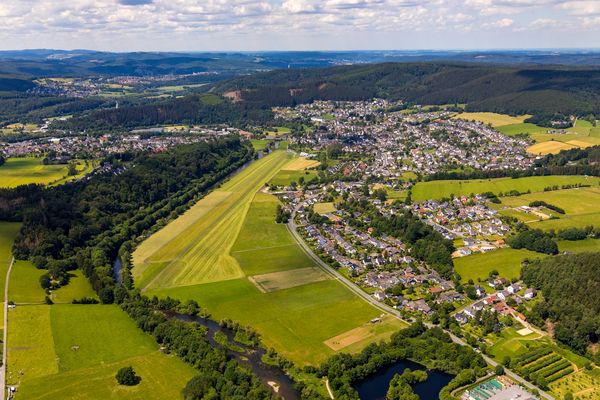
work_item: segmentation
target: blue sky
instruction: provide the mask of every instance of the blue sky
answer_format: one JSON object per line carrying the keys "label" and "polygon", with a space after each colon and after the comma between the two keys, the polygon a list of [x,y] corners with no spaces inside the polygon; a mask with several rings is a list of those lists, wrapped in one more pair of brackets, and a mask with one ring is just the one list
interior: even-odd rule
{"label": "blue sky", "polygon": [[580,48],[600,48],[600,0],[319,0],[30,0],[0,0],[0,49],[45,48],[80,48],[117,51],[287,50],[429,49]]}

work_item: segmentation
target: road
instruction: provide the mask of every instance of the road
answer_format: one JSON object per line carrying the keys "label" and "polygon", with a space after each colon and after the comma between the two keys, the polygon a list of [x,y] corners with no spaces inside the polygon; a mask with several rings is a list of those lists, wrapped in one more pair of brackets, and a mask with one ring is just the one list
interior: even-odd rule
{"label": "road", "polygon": [[[295,222],[296,213],[299,207],[299,205],[293,212],[287,225],[289,231],[305,253],[326,273],[348,288],[351,291],[374,307],[399,319],[407,323],[411,323],[403,319],[399,311],[385,304],[378,301],[365,292],[352,282],[320,259],[304,241],[297,231],[297,225]],[[519,376],[513,372],[505,368],[505,372],[510,378],[532,390],[537,390],[540,394],[540,396],[548,400],[556,400],[552,396]],[[469,346],[466,342],[452,333],[446,330],[445,332],[450,336],[453,342],[463,346]],[[499,364],[489,357],[480,353],[486,362],[491,366],[495,367]],[[429,328],[435,326],[429,323],[423,323]]]}
{"label": "road", "polygon": [[6,395],[6,371],[7,349],[7,340],[8,318],[8,300],[9,278],[11,271],[15,261],[14,257],[10,260],[8,269],[6,275],[4,293],[4,305],[3,328],[3,341],[2,360],[2,364],[0,368],[0,375],[1,389],[0,400],[4,400]]}

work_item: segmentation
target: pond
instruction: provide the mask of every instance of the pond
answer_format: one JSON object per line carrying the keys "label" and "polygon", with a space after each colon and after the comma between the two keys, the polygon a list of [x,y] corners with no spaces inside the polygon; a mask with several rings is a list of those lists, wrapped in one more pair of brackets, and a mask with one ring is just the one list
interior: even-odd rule
{"label": "pond", "polygon": [[[406,368],[413,370],[427,370],[424,366],[409,360],[401,360],[387,367],[368,377],[355,386],[361,400],[384,400],[388,391],[389,385],[395,374],[402,374]],[[428,370],[428,379],[418,384],[413,387],[414,392],[419,396],[421,400],[438,400],[440,391],[444,387],[452,380],[454,376],[437,370]]]}

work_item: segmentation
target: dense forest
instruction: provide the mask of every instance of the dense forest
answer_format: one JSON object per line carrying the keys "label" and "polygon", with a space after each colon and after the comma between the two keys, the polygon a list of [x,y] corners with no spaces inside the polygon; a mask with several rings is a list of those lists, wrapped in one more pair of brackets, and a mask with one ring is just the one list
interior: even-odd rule
{"label": "dense forest", "polygon": [[94,111],[79,117],[57,123],[55,128],[78,131],[128,129],[137,127],[170,124],[220,124],[225,123],[236,126],[244,125],[249,123],[256,124],[264,124],[273,120],[273,115],[269,108],[259,108],[247,104],[235,103],[215,95],[195,94],[179,98],[174,98],[155,103],[108,109]]}
{"label": "dense forest", "polygon": [[524,67],[445,63],[385,63],[379,64],[344,66],[325,69],[303,69],[281,70],[241,77],[217,84],[216,89],[220,92],[240,91],[243,100],[248,104],[291,105],[319,100],[364,100],[376,97],[390,99],[400,99],[420,104],[447,104],[466,103],[468,111],[480,110],[516,114],[600,114],[600,69],[596,68],[546,66],[542,67]]}
{"label": "dense forest", "polygon": [[596,295],[600,292],[600,258],[595,252],[586,254],[566,255],[541,259],[531,262],[522,268],[522,278],[527,285],[541,290],[543,294],[543,300],[533,306],[532,313],[540,325],[547,320],[553,325],[554,337],[559,341],[567,345],[579,354],[588,355],[597,362],[600,361],[598,352],[593,349],[600,339],[600,296]]}

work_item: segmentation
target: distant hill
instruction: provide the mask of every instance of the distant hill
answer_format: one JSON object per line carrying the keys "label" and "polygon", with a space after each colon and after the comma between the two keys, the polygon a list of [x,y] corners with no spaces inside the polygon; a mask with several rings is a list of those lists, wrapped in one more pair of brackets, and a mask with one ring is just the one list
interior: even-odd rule
{"label": "distant hill", "polygon": [[443,104],[466,103],[469,110],[480,110],[519,114],[559,113],[570,114],[600,114],[600,67],[533,66],[525,67],[498,65],[455,63],[383,63],[381,64],[358,65],[313,69],[280,70],[241,77],[216,84],[214,91],[222,93],[236,92],[244,102],[266,105],[291,105],[318,100],[361,100],[376,97],[390,99],[401,99],[420,104]]}

